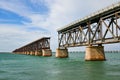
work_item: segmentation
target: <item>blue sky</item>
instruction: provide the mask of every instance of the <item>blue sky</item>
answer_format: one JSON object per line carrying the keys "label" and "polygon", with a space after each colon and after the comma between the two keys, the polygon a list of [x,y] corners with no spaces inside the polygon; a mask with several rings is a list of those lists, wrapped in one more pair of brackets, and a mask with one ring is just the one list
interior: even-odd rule
{"label": "blue sky", "polygon": [[[24,45],[35,40],[44,36],[50,36],[51,38],[51,48],[52,48],[54,52],[55,50],[58,46],[57,39],[57,33],[56,29],[57,29],[66,25],[70,23],[75,20],[82,18],[98,10],[114,3],[120,1],[120,0],[97,0],[0,0],[0,52],[9,51],[11,51]],[[120,49],[118,47],[120,44],[116,44],[113,46],[117,48],[114,49]],[[113,49],[114,48],[110,47],[106,46],[106,49],[110,49],[109,48]],[[74,50],[78,50],[81,48],[77,48]],[[83,46],[81,49],[82,50]]]}
{"label": "blue sky", "polygon": [[0,9],[0,23],[3,24],[1,23],[6,24],[12,24],[25,25],[21,22],[25,21],[23,22],[29,22],[27,23],[32,22],[30,20],[26,18],[15,13],[8,10],[2,9]]}

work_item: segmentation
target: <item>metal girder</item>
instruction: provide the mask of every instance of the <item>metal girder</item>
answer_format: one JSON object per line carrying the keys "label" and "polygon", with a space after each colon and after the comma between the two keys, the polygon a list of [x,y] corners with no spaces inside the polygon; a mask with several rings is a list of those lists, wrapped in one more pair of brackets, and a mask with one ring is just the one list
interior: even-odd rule
{"label": "metal girder", "polygon": [[39,39],[28,44],[13,51],[14,52],[25,52],[30,51],[28,52],[33,51],[39,51],[43,49],[50,49],[50,37],[44,37],[40,39]]}
{"label": "metal girder", "polygon": [[119,43],[120,41],[120,11],[118,12],[116,12],[103,17],[100,17],[98,21],[97,22],[95,21],[94,23],[89,20],[90,21],[86,21],[86,25],[82,26],[84,25],[78,25],[77,27],[69,29],[62,31],[63,30],[59,31],[58,30],[58,34],[59,38],[58,36],[59,43],[59,47],[69,47],[82,46],[95,45],[104,44],[115,43]]}

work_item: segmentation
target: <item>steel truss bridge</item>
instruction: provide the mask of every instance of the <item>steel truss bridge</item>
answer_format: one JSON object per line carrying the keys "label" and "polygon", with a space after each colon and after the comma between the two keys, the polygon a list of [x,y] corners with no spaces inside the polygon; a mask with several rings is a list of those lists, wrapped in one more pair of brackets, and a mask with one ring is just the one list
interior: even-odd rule
{"label": "steel truss bridge", "polygon": [[85,17],[82,19],[80,19],[59,29],[58,30],[58,38],[59,48],[68,47],[84,46],[93,45],[99,45],[104,44],[119,43],[120,41],[120,2],[116,4],[114,4],[96,12],[90,15]]}
{"label": "steel truss bridge", "polygon": [[44,37],[40,39],[39,39],[28,44],[17,49],[13,51],[13,53],[17,53],[30,54],[35,54],[35,52],[39,52],[43,50],[41,49],[50,49],[50,37]]}

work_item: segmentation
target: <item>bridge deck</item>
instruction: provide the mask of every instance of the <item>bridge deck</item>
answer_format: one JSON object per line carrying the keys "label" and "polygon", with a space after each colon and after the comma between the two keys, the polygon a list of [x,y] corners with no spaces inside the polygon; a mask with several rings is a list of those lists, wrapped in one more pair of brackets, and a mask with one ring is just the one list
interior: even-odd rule
{"label": "bridge deck", "polygon": [[49,39],[51,38],[49,37],[43,37],[41,38],[36,40],[27,44],[26,45],[21,47],[22,48],[30,45],[44,40]]}
{"label": "bridge deck", "polygon": [[85,17],[82,19],[80,19],[70,24],[69,24],[66,26],[59,29],[58,30],[58,37],[59,47],[69,47],[82,46],[95,45],[104,44],[119,43],[120,41],[120,2],[117,3],[112,5],[98,11],[90,15]]}
{"label": "bridge deck", "polygon": [[[105,17],[106,17],[106,18],[103,19],[105,19],[112,16],[112,15],[107,17],[105,16],[109,15],[110,14],[114,14],[114,12],[116,12],[120,11],[120,2],[119,2],[115,4],[113,4],[109,6],[94,13],[81,19],[75,21],[63,27],[58,29],[57,31],[59,32],[63,32],[70,29],[77,27],[80,26],[78,25],[84,26],[88,24],[86,22],[90,21],[91,24],[95,22],[98,22],[101,17]],[[85,28],[86,28],[86,27],[85,26]]]}
{"label": "bridge deck", "polygon": [[50,49],[50,40],[49,42],[50,38],[51,37],[45,37],[41,38],[30,43],[19,48],[13,51],[14,52],[18,52],[31,51],[45,49]]}

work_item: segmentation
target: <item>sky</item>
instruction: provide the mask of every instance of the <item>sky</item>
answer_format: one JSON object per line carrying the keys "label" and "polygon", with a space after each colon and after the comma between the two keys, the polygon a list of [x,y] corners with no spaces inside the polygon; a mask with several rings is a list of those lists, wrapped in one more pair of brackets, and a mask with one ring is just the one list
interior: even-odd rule
{"label": "sky", "polygon": [[[0,0],[0,52],[10,52],[17,48],[18,48],[27,44],[33,41],[42,37],[46,37],[50,36],[51,38],[51,48],[54,52],[58,47],[57,32],[57,29],[62,27],[74,21],[82,18],[88,15],[112,4],[120,1],[120,0]],[[108,50],[120,50],[120,43],[116,44],[113,45],[115,46],[109,45],[105,45],[105,49]],[[74,50],[83,50],[86,48],[82,47],[77,47],[79,48],[75,48]],[[72,50],[74,49],[72,48],[69,50]]]}

